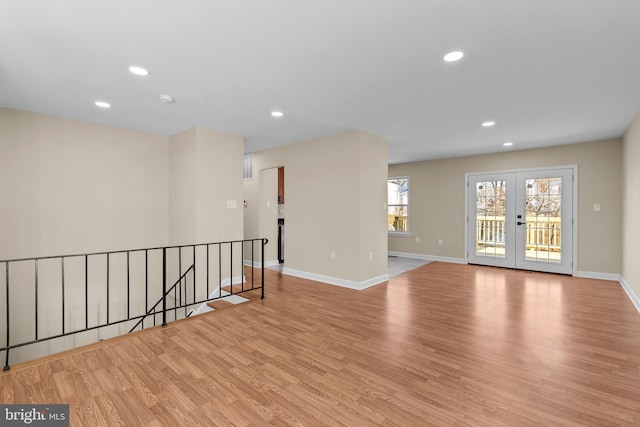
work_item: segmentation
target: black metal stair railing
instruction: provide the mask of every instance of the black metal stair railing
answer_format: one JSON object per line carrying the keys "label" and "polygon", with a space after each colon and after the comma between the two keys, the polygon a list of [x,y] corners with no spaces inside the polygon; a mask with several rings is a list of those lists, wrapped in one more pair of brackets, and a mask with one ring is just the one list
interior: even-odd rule
{"label": "black metal stair railing", "polygon": [[[116,334],[109,330],[110,335],[118,335],[161,323],[164,327],[169,322],[168,315],[173,313],[173,321],[189,316],[199,305],[234,294],[260,290],[260,296],[264,299],[264,250],[268,239],[255,239],[68,255],[1,260],[0,283],[6,288],[0,294],[0,306],[5,308],[4,316],[0,315],[0,341],[5,343],[0,352],[5,352],[5,371],[10,369],[10,350],[32,346],[92,331],[98,334],[107,328],[126,327]],[[256,246],[258,246],[260,261],[256,262]],[[230,286],[230,292],[222,292],[225,286]],[[20,362],[33,358],[27,354]],[[245,272],[245,260],[249,265]],[[261,271],[257,278],[256,269]]]}
{"label": "black metal stair railing", "polygon": [[[166,302],[168,296],[178,288],[178,291],[181,297],[183,288],[182,283],[187,277],[189,273],[195,271],[195,264],[192,264],[180,277],[169,289],[163,292],[163,296],[147,311],[145,315],[140,317],[139,321],[128,331],[131,333],[140,326],[144,324],[145,319],[150,316],[155,316],[158,312],[157,307],[161,304],[163,304],[163,309],[162,313],[166,314],[169,311],[174,311],[174,321],[175,319],[175,310],[184,307],[185,309],[190,305],[186,303],[186,297],[184,306],[180,301],[180,306],[173,305],[175,307],[167,309]],[[165,315],[163,318],[162,326],[166,326],[167,324]]]}

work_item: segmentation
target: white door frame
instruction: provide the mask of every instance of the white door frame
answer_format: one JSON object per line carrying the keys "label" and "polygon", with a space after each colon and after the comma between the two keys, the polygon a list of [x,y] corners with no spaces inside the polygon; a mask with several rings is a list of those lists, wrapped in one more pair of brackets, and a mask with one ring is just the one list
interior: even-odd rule
{"label": "white door frame", "polygon": [[572,213],[572,222],[571,226],[572,234],[571,274],[575,275],[577,271],[577,264],[578,248],[577,244],[578,240],[577,232],[578,228],[578,169],[577,165],[567,165],[563,166],[556,166],[505,170],[465,173],[465,213],[464,230],[465,252],[465,258],[467,265],[469,262],[469,254],[471,249],[469,246],[469,224],[470,218],[469,193],[470,189],[469,184],[471,177],[480,175],[484,176],[489,175],[510,174],[543,171],[548,171],[560,169],[570,169],[572,172]]}

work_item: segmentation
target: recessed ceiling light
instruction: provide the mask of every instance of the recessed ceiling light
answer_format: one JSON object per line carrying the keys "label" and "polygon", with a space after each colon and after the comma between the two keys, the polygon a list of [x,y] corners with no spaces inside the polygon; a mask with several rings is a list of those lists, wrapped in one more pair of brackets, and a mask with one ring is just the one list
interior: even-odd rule
{"label": "recessed ceiling light", "polygon": [[111,108],[111,106],[108,102],[102,101],[95,101],[95,106],[106,109]]}
{"label": "recessed ceiling light", "polygon": [[271,114],[274,117],[283,117],[283,113],[279,111],[272,111]]}
{"label": "recessed ceiling light", "polygon": [[484,127],[490,127],[495,125],[497,123],[493,121],[485,121],[487,122],[483,122],[482,125]]}
{"label": "recessed ceiling light", "polygon": [[449,62],[454,62],[460,60],[464,55],[464,53],[460,51],[455,51],[449,53],[444,56],[444,61]]}
{"label": "recessed ceiling light", "polygon": [[513,142],[509,142],[511,141],[503,143],[503,146],[507,147],[512,146],[513,146]]}
{"label": "recessed ceiling light", "polygon": [[129,69],[130,72],[137,75],[142,76],[146,76],[150,73],[149,72],[147,69],[137,66],[130,66]]}

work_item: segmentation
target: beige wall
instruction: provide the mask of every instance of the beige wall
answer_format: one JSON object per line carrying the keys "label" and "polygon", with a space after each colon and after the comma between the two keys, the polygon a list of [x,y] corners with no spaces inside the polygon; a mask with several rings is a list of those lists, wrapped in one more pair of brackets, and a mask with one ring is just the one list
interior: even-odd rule
{"label": "beige wall", "polygon": [[[30,113],[0,108],[0,259],[55,255],[167,245],[169,226],[168,197],[169,157],[167,138],[130,131]],[[16,340],[32,340],[35,326],[34,305],[34,264],[12,263],[10,276],[11,335]],[[56,334],[61,332],[60,302],[61,294],[60,261],[39,261],[39,334]],[[65,263],[65,294],[67,331],[84,327],[84,258],[66,258]],[[48,341],[33,347],[23,347],[11,351],[11,363],[92,342],[119,333],[117,326],[110,330],[94,331],[55,341]],[[105,321],[106,281],[106,259],[96,257],[89,259],[89,285],[88,302],[91,309],[90,326]],[[126,259],[123,254],[111,257],[110,298],[112,316],[120,315],[127,306],[115,304],[126,293]],[[133,269],[132,278],[139,280],[145,270]],[[4,312],[6,302],[3,296],[0,300],[0,311]],[[150,279],[154,284],[159,279],[151,273]],[[4,290],[6,284],[3,276],[0,286]],[[0,339],[4,342],[4,327]]]}
{"label": "beige wall", "polygon": [[[359,216],[359,223],[360,265],[361,271],[368,271],[371,278],[387,274],[387,252],[388,242],[386,237],[387,223],[387,170],[388,156],[387,141],[374,135],[361,131],[359,145],[360,171],[358,196]],[[370,254],[375,260],[370,260]]]}
{"label": "beige wall", "polygon": [[[578,165],[578,272],[617,274],[621,272],[622,210],[622,140],[612,140],[575,144],[539,149],[507,152],[498,154],[474,156],[394,165],[389,165],[389,176],[410,176],[410,237],[389,237],[389,251],[403,252],[445,258],[464,259],[465,211],[465,173],[570,165]],[[601,204],[601,212],[593,212],[593,203]],[[444,244],[438,247],[437,238],[442,238]],[[421,237],[421,242],[417,243],[415,237]]]}
{"label": "beige wall", "polygon": [[[243,239],[243,189],[244,141],[243,137],[200,127],[195,129],[197,134],[196,211],[196,220],[197,226],[196,241],[200,243],[222,241],[239,240]],[[235,207],[229,207],[228,202]]]}
{"label": "beige wall", "polygon": [[170,198],[170,241],[172,245],[237,240],[243,239],[243,211],[242,207],[243,191],[242,177],[243,173],[243,138],[209,129],[196,127],[169,138],[170,160],[169,194]]}
{"label": "beige wall", "polygon": [[[169,138],[7,109],[0,108],[0,181],[2,200],[0,207],[0,259],[125,249],[173,244],[239,239],[243,238],[243,221],[242,198],[243,138],[203,128],[194,128]],[[227,208],[227,201],[236,202],[236,208]]]}
{"label": "beige wall", "polygon": [[[170,243],[193,243],[243,239],[242,196],[243,138],[201,128],[192,129],[170,138],[0,108],[0,259],[54,255],[164,246]],[[122,319],[126,314],[126,295],[130,292],[132,314],[144,313],[144,253],[132,253],[131,258],[131,291],[127,290],[127,254],[113,254],[110,259],[109,298],[111,319]],[[10,279],[11,334],[14,340],[31,340],[35,331],[33,263],[11,263]],[[60,301],[61,289],[60,259],[39,262],[39,330],[42,335],[61,333]],[[84,329],[84,258],[65,258],[65,287],[66,331]],[[10,353],[12,363],[127,332],[127,325],[122,324],[28,347],[17,348]],[[91,257],[89,261],[88,282],[89,326],[106,322],[106,257]],[[149,255],[149,301],[156,301],[161,293],[161,253],[152,251]],[[177,278],[177,253],[170,252],[169,279]],[[5,292],[0,292],[0,312],[6,307]],[[212,269],[217,268],[217,253],[211,250]],[[223,280],[229,275],[229,263],[223,265]],[[193,254],[187,250],[183,257],[185,266]],[[5,290],[6,278],[0,274],[0,288]],[[227,201],[236,202],[236,208],[227,208]],[[0,342],[4,342],[4,328],[0,328]],[[240,245],[236,245],[236,256],[240,259]],[[199,269],[197,275],[207,274],[205,269]],[[206,250],[197,255],[206,257]],[[240,276],[240,266],[234,275]]]}
{"label": "beige wall", "polygon": [[13,110],[0,108],[0,258],[27,257],[162,245],[168,242],[168,147],[166,138],[147,134]]}
{"label": "beige wall", "polygon": [[[633,292],[636,304],[640,303],[640,250],[637,244],[640,239],[640,169],[639,165],[640,161],[640,113],[632,123],[624,136],[623,149],[624,168],[623,177],[624,204],[623,213],[623,231],[624,235],[622,253],[622,276],[624,281]],[[640,306],[636,307],[640,310]]]}
{"label": "beige wall", "polygon": [[[200,127],[196,127],[169,138],[170,160],[169,192],[170,196],[170,245],[185,245],[197,243],[226,242],[243,239],[243,157],[244,141],[242,137]],[[216,245],[210,247],[209,254],[210,279],[219,277],[216,272],[220,267],[223,280],[228,280],[230,275],[235,278],[235,282],[240,282],[242,273],[240,263],[234,263],[234,271],[230,274],[230,244],[222,246],[222,266],[218,262],[218,251],[221,247]],[[194,261],[193,249],[182,250],[182,264],[177,263],[177,253],[172,252],[169,261],[169,277],[177,279]],[[206,265],[206,247],[197,249],[196,258],[199,265]],[[206,269],[201,268],[196,271],[198,283],[207,282]],[[237,260],[241,259],[241,243],[232,245]],[[202,294],[199,298],[204,299],[206,295]]]}
{"label": "beige wall", "polygon": [[[259,170],[285,166],[285,221],[286,233],[285,270],[309,273],[326,279],[335,278],[349,282],[359,284],[386,274],[386,213],[382,208],[386,198],[386,174],[387,142],[359,130],[254,153],[254,180],[245,181],[245,198],[248,203],[245,213],[245,238],[259,237]],[[369,261],[369,252],[373,252],[373,261]],[[333,250],[336,256],[333,260],[330,255]]]}
{"label": "beige wall", "polygon": [[194,243],[196,238],[196,158],[196,129],[192,128],[169,138],[169,162],[170,166],[169,179],[169,244],[174,245]]}

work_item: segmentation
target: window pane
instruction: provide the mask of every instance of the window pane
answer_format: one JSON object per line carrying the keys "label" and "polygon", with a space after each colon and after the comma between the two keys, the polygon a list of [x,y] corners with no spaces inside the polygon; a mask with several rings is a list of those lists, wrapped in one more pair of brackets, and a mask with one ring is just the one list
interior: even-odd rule
{"label": "window pane", "polygon": [[408,193],[409,177],[396,177],[388,180],[388,231],[408,232]]}
{"label": "window pane", "polygon": [[526,199],[526,261],[538,261],[550,263],[561,263],[561,213],[562,191],[562,178],[551,177],[549,178],[527,179],[525,183]]}
{"label": "window pane", "polygon": [[404,232],[408,231],[407,223],[408,217],[408,207],[405,205],[388,205],[388,231],[400,231]]}
{"label": "window pane", "polygon": [[249,180],[253,179],[253,155],[250,153],[244,155],[244,180]]}
{"label": "window pane", "polygon": [[388,205],[408,205],[408,178],[399,178],[397,179],[390,179],[388,182]]}
{"label": "window pane", "polygon": [[506,181],[502,180],[500,181],[485,181],[476,183],[476,256],[499,258],[505,259],[505,212],[506,208],[505,195]]}

